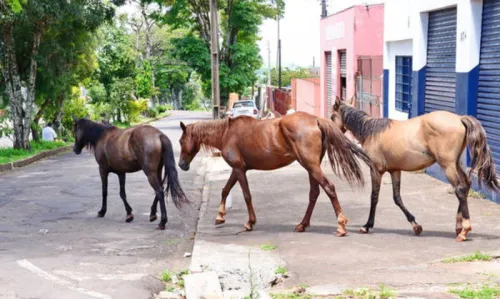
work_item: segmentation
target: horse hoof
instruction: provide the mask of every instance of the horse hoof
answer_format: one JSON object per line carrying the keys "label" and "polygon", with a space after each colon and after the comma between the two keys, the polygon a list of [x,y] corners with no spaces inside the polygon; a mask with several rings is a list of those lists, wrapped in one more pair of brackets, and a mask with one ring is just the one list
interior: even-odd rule
{"label": "horse hoof", "polygon": [[296,226],[294,232],[298,232],[301,233],[306,231],[306,226],[302,224],[300,224]]}
{"label": "horse hoof", "polygon": [[157,216],[155,215],[150,215],[150,220],[148,221],[153,222],[157,220]]}
{"label": "horse hoof", "polygon": [[132,214],[128,215],[127,214],[126,222],[129,223],[133,221],[134,219],[134,215]]}
{"label": "horse hoof", "polygon": [[253,230],[253,226],[250,224],[248,223],[244,225],[246,231],[252,231]]}
{"label": "horse hoof", "polygon": [[456,236],[460,235],[461,231],[462,233],[462,228],[456,228]]}
{"label": "horse hoof", "polygon": [[463,242],[467,240],[466,236],[465,236],[459,234],[456,238],[456,242]]}
{"label": "horse hoof", "polygon": [[220,220],[221,219],[216,219],[215,221],[215,225],[218,225],[226,223],[225,222],[225,220],[224,219]]}
{"label": "horse hoof", "polygon": [[419,236],[422,232],[423,230],[421,225],[417,225],[413,227],[414,232],[416,236]]}
{"label": "horse hoof", "polygon": [[99,218],[103,218],[105,216],[105,212],[98,211],[100,212],[97,213],[97,217]]}
{"label": "horse hoof", "polygon": [[361,228],[360,229],[360,233],[363,234],[368,234],[369,230],[367,227],[363,227]]}
{"label": "horse hoof", "polygon": [[165,230],[165,226],[163,225],[158,225],[158,227],[154,230]]}
{"label": "horse hoof", "polygon": [[337,231],[336,234],[337,237],[343,237],[347,235],[347,232],[343,231],[345,232],[339,231]]}

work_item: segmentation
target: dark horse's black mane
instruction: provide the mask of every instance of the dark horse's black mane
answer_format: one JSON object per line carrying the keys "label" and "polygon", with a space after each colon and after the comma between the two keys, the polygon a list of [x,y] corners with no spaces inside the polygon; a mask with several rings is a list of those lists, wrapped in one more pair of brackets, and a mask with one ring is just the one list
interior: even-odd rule
{"label": "dark horse's black mane", "polygon": [[369,137],[376,135],[384,131],[390,127],[392,121],[387,118],[374,118],[367,114],[366,112],[344,104],[340,105],[340,112],[345,125],[355,136],[358,140],[362,143]]}
{"label": "dark horse's black mane", "polygon": [[91,151],[95,149],[97,143],[103,134],[108,130],[116,128],[115,126],[108,124],[94,122],[88,119],[80,119],[78,122],[78,128],[83,130],[84,134],[83,135],[83,141],[84,145],[87,149]]}

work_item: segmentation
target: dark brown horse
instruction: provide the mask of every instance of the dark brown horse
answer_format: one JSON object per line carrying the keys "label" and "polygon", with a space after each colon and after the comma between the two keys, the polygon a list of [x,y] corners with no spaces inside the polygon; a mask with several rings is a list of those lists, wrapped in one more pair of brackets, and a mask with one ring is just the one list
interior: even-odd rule
{"label": "dark brown horse", "polygon": [[295,161],[299,162],[309,173],[310,190],[308,207],[302,222],[296,226],[296,231],[303,232],[310,224],[311,215],[320,191],[320,185],[328,195],[335,211],[338,221],[337,235],[343,237],[346,233],[345,226],[347,222],[336,194],[334,184],[327,179],[320,166],[325,153],[327,151],[332,169],[338,174],[341,169],[345,178],[351,183],[359,182],[363,184],[362,172],[356,156],[360,158],[366,163],[371,165],[369,158],[360,148],[346,138],[342,133],[333,123],[326,119],[321,119],[303,112],[298,112],[293,114],[269,120],[258,120],[245,116],[229,119],[200,122],[188,125],[180,124],[183,132],[180,142],[182,150],[179,162],[180,168],[187,171],[192,160],[197,154],[201,147],[207,147],[219,149],[224,159],[233,169],[229,179],[222,191],[222,198],[215,224],[225,223],[225,201],[230,191],[237,181],[240,183],[249,214],[249,219],[245,226],[246,230],[251,231],[256,222],[256,218],[246,175],[247,170],[272,170],[284,167]]}
{"label": "dark brown horse", "polygon": [[[85,118],[79,119],[74,118],[74,127],[75,144],[73,149],[76,154],[80,154],[84,147],[94,151],[95,158],[98,164],[102,183],[102,208],[98,213],[98,217],[104,217],[107,210],[107,189],[109,173],[115,173],[119,176],[120,196],[123,201],[127,215],[126,222],[131,222],[133,218],[132,209],[126,200],[125,185],[125,174],[143,170],[156,194],[151,208],[150,221],[156,221],[157,204],[160,203],[161,219],[157,229],[164,230],[168,220],[165,202],[165,191],[170,193],[175,206],[179,208],[185,203],[189,203],[181,187],[178,177],[172,145],[168,137],[159,130],[149,125],[138,126],[126,129],[120,129],[110,125],[97,123]],[[162,179],[162,171],[165,167],[165,175]],[[167,180],[166,190],[162,187]]]}
{"label": "dark brown horse", "polygon": [[[374,226],[375,214],[379,194],[382,175],[386,172],[390,173],[392,178],[394,202],[401,209],[412,226],[416,236],[422,232],[422,228],[404,205],[400,195],[400,189],[401,171],[414,171],[423,169],[437,162],[444,171],[448,180],[453,187],[459,202],[456,220],[456,242],[465,241],[471,228],[467,199],[471,183],[471,174],[476,171],[479,183],[484,182],[490,190],[499,190],[499,184],[496,178],[495,166],[486,139],[486,133],[478,120],[471,116],[461,116],[445,111],[437,111],[419,116],[405,121],[401,121],[379,118],[373,118],[364,112],[343,103],[337,97],[331,119],[340,127],[351,132],[358,140],[375,165],[375,170],[371,172],[372,182],[371,205],[369,219],[360,232],[366,233]],[[466,146],[468,146],[472,158],[470,170],[468,176],[461,167],[460,160]]]}

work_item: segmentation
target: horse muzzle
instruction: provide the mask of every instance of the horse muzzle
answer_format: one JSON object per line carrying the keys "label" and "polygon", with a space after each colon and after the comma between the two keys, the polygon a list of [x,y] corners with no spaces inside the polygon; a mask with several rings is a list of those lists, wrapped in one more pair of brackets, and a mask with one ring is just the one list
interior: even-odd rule
{"label": "horse muzzle", "polygon": [[183,160],[180,160],[178,164],[179,167],[184,171],[188,171],[190,167],[189,163],[187,163]]}
{"label": "horse muzzle", "polygon": [[73,147],[73,152],[78,155],[81,154],[82,150],[83,149],[78,149],[75,147]]}

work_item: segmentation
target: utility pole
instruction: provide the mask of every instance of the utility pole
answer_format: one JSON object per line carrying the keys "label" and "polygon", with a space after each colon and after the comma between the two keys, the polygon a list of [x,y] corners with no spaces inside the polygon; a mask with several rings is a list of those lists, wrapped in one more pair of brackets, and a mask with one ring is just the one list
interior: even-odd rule
{"label": "utility pole", "polygon": [[270,43],[268,39],[268,44],[267,48],[268,52],[268,86],[271,86],[271,63],[270,56],[271,58]]}
{"label": "utility pole", "polygon": [[218,30],[218,16],[217,5],[216,0],[210,0],[211,27],[211,57],[212,79],[212,86],[213,108],[213,119],[219,119],[220,117],[219,113],[220,105],[220,96],[219,73],[219,63]]}
{"label": "utility pole", "polygon": [[323,18],[327,17],[327,9],[326,0],[321,0],[322,9],[321,18]]}
{"label": "utility pole", "polygon": [[281,68],[281,48],[280,29],[280,15],[278,12],[277,21],[277,29],[278,37],[278,86],[281,90],[282,85]]}

